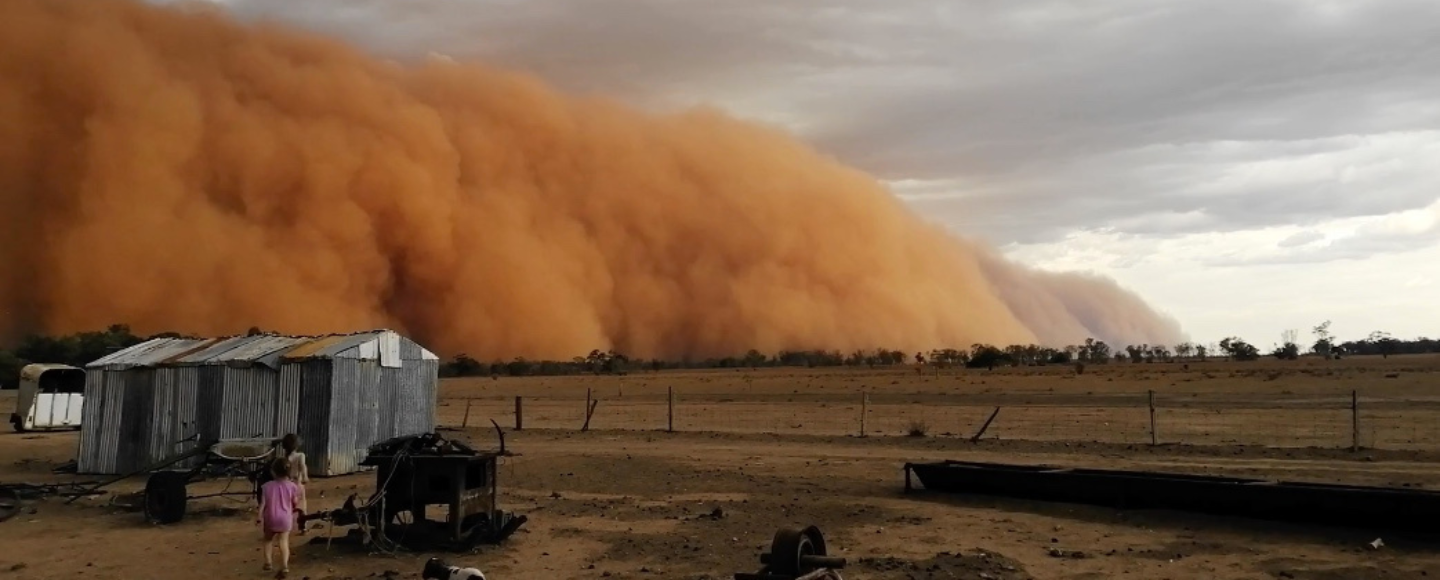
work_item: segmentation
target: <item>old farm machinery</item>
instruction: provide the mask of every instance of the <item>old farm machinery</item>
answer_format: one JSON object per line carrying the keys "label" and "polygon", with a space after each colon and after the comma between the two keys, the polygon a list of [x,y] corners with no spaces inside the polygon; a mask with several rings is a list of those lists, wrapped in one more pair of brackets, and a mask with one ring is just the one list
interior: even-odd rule
{"label": "old farm machinery", "polygon": [[[144,492],[143,508],[147,520],[156,524],[178,523],[184,517],[189,500],[217,497],[249,497],[258,502],[260,486],[271,478],[270,464],[279,454],[279,439],[236,439],[223,440],[204,448],[179,456],[172,464],[153,471],[147,480]],[[188,485],[208,479],[224,479],[227,483],[224,489],[214,493],[190,495]],[[168,468],[188,461],[194,463],[191,467],[180,469]],[[243,480],[241,488],[235,490],[235,484]]]}
{"label": "old farm machinery", "polygon": [[[277,456],[280,440],[267,438],[249,438],[245,439],[227,439],[196,447],[141,469],[89,485],[83,494],[75,494],[65,503],[70,503],[83,496],[98,493],[100,489],[133,477],[149,474],[140,500],[146,520],[155,524],[170,524],[183,520],[189,500],[217,497],[249,497],[258,501],[260,486],[270,479],[269,463]],[[191,484],[207,480],[225,480],[227,485],[219,492],[191,495],[188,488]],[[178,442],[185,443],[198,441],[198,436]],[[236,484],[244,481],[238,490]]]}
{"label": "old farm machinery", "polygon": [[[482,544],[500,543],[520,528],[528,518],[498,509],[498,458],[512,454],[505,451],[503,433],[496,424],[500,437],[500,450],[481,451],[435,434],[393,439],[373,445],[362,465],[375,467],[376,484],[374,493],[362,502],[357,495],[351,495],[340,509],[306,515],[301,522],[328,521],[333,525],[354,526],[359,539],[366,545],[380,550],[393,551],[401,548],[467,550]],[[444,518],[430,519],[430,507],[443,509]]]}

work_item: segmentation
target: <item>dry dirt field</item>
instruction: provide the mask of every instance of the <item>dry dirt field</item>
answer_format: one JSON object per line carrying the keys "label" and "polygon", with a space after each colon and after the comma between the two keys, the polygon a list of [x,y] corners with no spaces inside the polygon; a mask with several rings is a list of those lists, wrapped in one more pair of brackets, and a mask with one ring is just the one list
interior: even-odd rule
{"label": "dry dirt field", "polygon": [[[501,472],[504,507],[529,515],[531,521],[509,543],[451,559],[482,568],[491,579],[719,579],[753,569],[776,527],[818,524],[834,549],[851,560],[847,580],[1070,578],[1224,578],[1373,579],[1440,577],[1440,549],[1436,539],[1163,512],[1143,512],[988,498],[901,494],[905,461],[955,459],[1148,469],[1440,488],[1440,445],[1435,437],[1440,357],[1395,357],[1338,361],[1122,365],[1088,369],[1083,376],[1058,367],[916,374],[913,369],[720,371],[597,377],[467,379],[443,382],[440,424],[470,427],[450,434],[486,446],[494,439],[488,420],[513,428],[513,397],[524,396],[524,431],[508,433],[507,442],[522,456],[506,459]],[[121,497],[143,485],[138,480],[115,486],[113,494],[67,506],[56,500],[41,501],[0,526],[0,580],[100,578],[169,580],[263,578],[252,506],[220,499],[197,501],[184,522],[163,528],[146,525]],[[370,555],[322,545],[297,545],[292,577],[314,579],[417,577],[426,554]],[[64,481],[49,471],[75,455],[75,433],[14,434],[0,434],[0,483]],[[311,489],[311,507],[333,508],[349,493],[372,489],[372,475],[317,480]],[[1362,445],[1380,448],[1351,452],[1351,390],[1360,394]],[[996,405],[1003,409],[983,441],[971,444],[967,438]],[[1156,390],[1160,445],[1149,446],[1149,390]],[[599,402],[589,432],[579,432],[587,388]],[[676,392],[676,433],[665,433],[670,388]],[[869,394],[866,438],[858,437],[862,391]],[[927,438],[899,437],[914,422],[927,422]],[[1052,558],[1050,548],[1084,551],[1086,558]],[[1379,534],[1387,545],[1378,551],[1364,547]],[[13,392],[3,392],[0,410],[13,406]]]}

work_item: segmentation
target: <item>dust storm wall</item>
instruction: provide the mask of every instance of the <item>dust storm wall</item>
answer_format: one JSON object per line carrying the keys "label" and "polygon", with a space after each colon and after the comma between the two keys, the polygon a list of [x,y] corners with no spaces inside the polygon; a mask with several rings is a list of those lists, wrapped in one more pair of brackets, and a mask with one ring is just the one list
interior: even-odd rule
{"label": "dust storm wall", "polygon": [[8,0],[0,5],[0,211],[8,219],[0,230],[0,335],[77,331],[124,321],[143,331],[180,330],[208,335],[242,332],[253,325],[289,333],[320,333],[386,326],[411,334],[443,353],[561,358],[609,347],[637,356],[701,356],[789,348],[927,348],[985,342],[1062,344],[1093,336],[1114,342],[1162,342],[1180,337],[1177,325],[1110,281],[1031,271],[948,234],[914,215],[872,177],[822,155],[778,130],[738,121],[712,109],[653,116],[607,101],[568,97],[521,73],[439,60],[403,65],[380,60],[332,39],[273,25],[236,23],[218,9],[165,8],[118,0]]}

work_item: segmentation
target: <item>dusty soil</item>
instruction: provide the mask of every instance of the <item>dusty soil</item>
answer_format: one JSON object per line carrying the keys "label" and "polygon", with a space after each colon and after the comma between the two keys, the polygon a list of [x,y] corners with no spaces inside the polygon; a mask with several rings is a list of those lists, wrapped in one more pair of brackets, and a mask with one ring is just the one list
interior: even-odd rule
{"label": "dusty soil", "polygon": [[[1288,578],[1309,579],[1424,578],[1440,576],[1440,543],[1436,539],[1175,513],[1130,511],[991,498],[902,494],[905,461],[959,459],[1155,469],[1440,488],[1440,462],[1430,448],[1366,450],[1274,448],[1228,444],[1152,446],[1127,442],[1005,438],[972,444],[958,437],[858,437],[820,433],[682,432],[595,430],[587,432],[529,427],[506,438],[520,456],[506,459],[500,474],[505,507],[529,515],[531,521],[509,543],[470,555],[442,557],[483,569],[491,579],[720,579],[755,569],[777,526],[820,525],[834,551],[851,559],[846,578],[883,580],[973,578]],[[143,484],[138,480],[115,485],[112,494],[67,505],[55,498],[31,504],[23,514],[0,525],[0,579],[143,578],[154,580],[264,578],[251,505],[223,499],[197,500],[186,520],[173,526],[151,527],[124,500]],[[465,397],[526,395],[568,397],[624,386],[626,397],[661,394],[670,384],[694,398],[709,393],[763,397],[845,393],[852,379],[910,396],[925,383],[899,372],[664,373],[646,376],[446,382],[441,423],[459,424]],[[1281,378],[1232,384],[1222,363],[1191,388],[1235,400],[1260,400],[1269,388],[1326,397],[1371,383],[1384,397],[1425,399],[1438,376],[1434,359],[1374,360],[1323,369],[1343,378],[1303,374],[1312,367],[1280,368]],[[371,555],[322,543],[297,545],[292,578],[322,579],[416,577],[427,554]],[[65,481],[49,470],[74,457],[76,433],[6,434],[0,435],[0,483]],[[1044,388],[1078,399],[1147,390],[1136,377],[1110,370],[1074,379],[1000,372],[962,378],[985,381],[995,397],[1019,397]],[[371,490],[373,476],[357,475],[314,482],[310,502],[316,509],[337,506],[346,494]],[[494,432],[474,426],[492,416],[472,409],[471,429],[451,434],[488,445]],[[1197,371],[1142,369],[1172,382]],[[0,409],[13,405],[12,393],[0,393]],[[792,387],[796,376],[812,376],[812,384]],[[1379,535],[1386,547],[1365,548]]]}

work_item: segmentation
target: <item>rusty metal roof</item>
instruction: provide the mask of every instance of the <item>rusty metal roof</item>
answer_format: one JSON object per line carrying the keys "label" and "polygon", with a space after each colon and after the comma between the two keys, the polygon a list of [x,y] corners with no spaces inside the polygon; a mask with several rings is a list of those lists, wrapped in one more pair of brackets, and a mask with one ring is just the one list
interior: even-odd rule
{"label": "rusty metal roof", "polygon": [[280,360],[294,360],[333,357],[343,352],[370,342],[391,331],[387,330],[375,330],[356,333],[310,337],[272,335],[238,336],[224,338],[198,339],[157,338],[108,355],[86,365],[86,369],[101,368],[108,370],[119,370],[136,367],[189,366],[220,364],[234,365],[259,364],[276,369]]}
{"label": "rusty metal roof", "polygon": [[379,330],[347,335],[337,335],[318,338],[301,345],[283,354],[282,358],[286,360],[294,360],[312,358],[328,358],[377,339],[388,331],[384,330]]}
{"label": "rusty metal roof", "polygon": [[347,336],[341,335],[318,337],[297,345],[296,347],[286,352],[282,358],[289,360],[317,357],[323,351],[332,345],[340,343]]}
{"label": "rusty metal roof", "polygon": [[256,363],[275,368],[278,362],[280,354],[311,339],[306,338],[271,335],[258,335],[254,336],[235,337],[221,340],[209,347],[168,362],[179,365],[232,364]]}
{"label": "rusty metal roof", "polygon": [[121,350],[96,360],[86,365],[86,369],[101,368],[109,370],[117,370],[136,367],[154,366],[168,359],[191,351],[195,348],[209,344],[212,340],[203,340],[176,338],[156,338]]}

